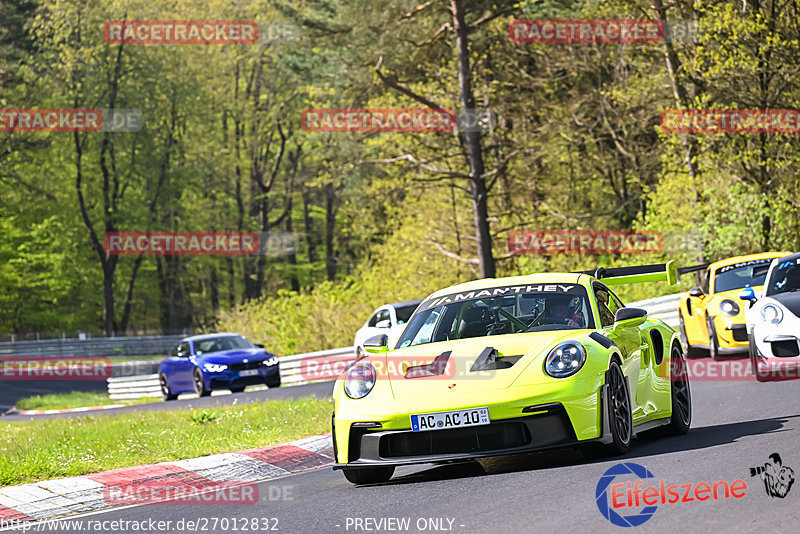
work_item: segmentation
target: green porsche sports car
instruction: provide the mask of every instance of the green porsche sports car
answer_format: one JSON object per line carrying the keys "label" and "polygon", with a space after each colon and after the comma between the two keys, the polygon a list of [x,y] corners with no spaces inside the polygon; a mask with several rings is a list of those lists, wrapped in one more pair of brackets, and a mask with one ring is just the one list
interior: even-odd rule
{"label": "green porsche sports car", "polygon": [[419,306],[394,347],[387,347],[385,336],[376,336],[364,342],[369,355],[352,364],[334,384],[333,436],[336,464],[350,482],[359,484],[383,482],[391,478],[397,465],[447,462],[578,445],[586,454],[622,454],[628,450],[634,433],[640,436],[687,433],[691,423],[691,398],[679,335],[661,320],[648,318],[645,310],[626,307],[607,286],[622,283],[656,280],[676,284],[677,271],[672,261],[664,264],[573,273],[552,273],[474,281],[445,289],[428,296]]}

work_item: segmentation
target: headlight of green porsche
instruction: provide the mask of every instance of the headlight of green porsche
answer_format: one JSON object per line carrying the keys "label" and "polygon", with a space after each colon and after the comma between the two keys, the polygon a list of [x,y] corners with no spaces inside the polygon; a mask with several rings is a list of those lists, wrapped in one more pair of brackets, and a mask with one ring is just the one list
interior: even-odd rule
{"label": "headlight of green porsche", "polygon": [[367,362],[359,362],[350,368],[347,372],[344,382],[344,390],[348,397],[355,399],[359,399],[365,397],[373,389],[376,379],[376,372],[373,366]]}
{"label": "headlight of green porsche", "polygon": [[550,353],[546,359],[544,368],[547,374],[555,378],[565,378],[573,375],[579,371],[586,360],[586,351],[582,344],[575,341],[567,341],[556,346]]}
{"label": "headlight of green porsche", "polygon": [[725,299],[720,302],[719,307],[721,312],[725,315],[732,317],[734,317],[738,315],[740,311],[738,304],[734,301],[730,299]]}

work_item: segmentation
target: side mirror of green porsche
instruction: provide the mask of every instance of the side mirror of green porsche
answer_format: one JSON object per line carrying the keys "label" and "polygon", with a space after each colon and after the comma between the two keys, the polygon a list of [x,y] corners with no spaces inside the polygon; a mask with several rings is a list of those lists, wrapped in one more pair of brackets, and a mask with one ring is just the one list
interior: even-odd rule
{"label": "side mirror of green porsche", "polygon": [[647,311],[640,308],[627,307],[618,309],[615,315],[614,329],[615,331],[626,328],[637,327],[644,323],[647,317]]}
{"label": "side mirror of green porsche", "polygon": [[375,354],[389,351],[388,350],[388,336],[385,334],[381,334],[369,338],[365,340],[363,345],[366,352]]}

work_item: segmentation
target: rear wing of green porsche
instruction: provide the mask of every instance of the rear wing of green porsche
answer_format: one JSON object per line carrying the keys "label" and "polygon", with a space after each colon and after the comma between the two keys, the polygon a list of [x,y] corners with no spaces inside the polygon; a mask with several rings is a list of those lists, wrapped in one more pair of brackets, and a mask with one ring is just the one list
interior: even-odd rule
{"label": "rear wing of green porsche", "polygon": [[610,268],[607,269],[602,267],[594,270],[580,271],[580,273],[589,275],[601,280],[607,285],[617,285],[633,283],[650,282],[667,282],[668,285],[675,285],[678,280],[678,270],[674,261],[668,261],[667,263],[626,267]]}

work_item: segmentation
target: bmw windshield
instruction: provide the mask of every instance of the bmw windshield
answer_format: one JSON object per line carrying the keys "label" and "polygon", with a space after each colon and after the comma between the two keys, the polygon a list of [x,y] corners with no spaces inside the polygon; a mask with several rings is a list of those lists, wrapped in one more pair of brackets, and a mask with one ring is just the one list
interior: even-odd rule
{"label": "bmw windshield", "polygon": [[431,299],[422,304],[412,318],[396,346],[398,348],[458,339],[551,330],[594,329],[593,314],[585,288],[579,285],[561,284],[537,284],[535,285],[491,288],[448,295]]}
{"label": "bmw windshield", "polygon": [[245,338],[241,336],[220,336],[194,341],[195,353],[198,355],[229,350],[254,348],[253,344]]}

